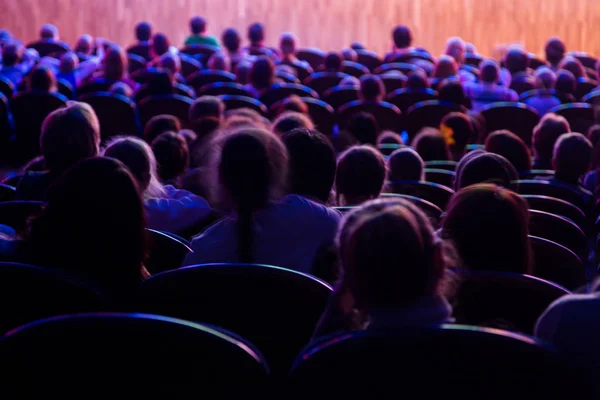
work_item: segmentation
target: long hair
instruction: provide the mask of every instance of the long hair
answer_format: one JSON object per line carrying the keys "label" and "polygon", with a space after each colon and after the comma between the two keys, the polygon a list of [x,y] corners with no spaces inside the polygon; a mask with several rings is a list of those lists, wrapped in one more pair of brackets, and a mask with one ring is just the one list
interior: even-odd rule
{"label": "long hair", "polygon": [[119,81],[127,76],[128,67],[128,63],[127,58],[124,51],[117,47],[111,47],[107,52],[105,56],[103,61],[103,65],[104,77],[109,80],[115,81]]}
{"label": "long hair", "polygon": [[254,62],[251,68],[250,73],[249,79],[251,83],[256,89],[261,90],[267,89],[269,87],[274,83],[275,77],[275,66],[273,62],[269,57],[265,56],[261,56]]}
{"label": "long hair", "polygon": [[285,183],[287,176],[287,152],[280,140],[274,135],[264,130],[253,128],[241,128],[230,133],[223,133],[217,158],[213,166],[214,174],[218,179],[216,196],[224,207],[236,213],[237,247],[238,258],[243,262],[253,262],[254,233],[253,222],[255,212],[266,207],[270,201],[279,199],[285,192]]}

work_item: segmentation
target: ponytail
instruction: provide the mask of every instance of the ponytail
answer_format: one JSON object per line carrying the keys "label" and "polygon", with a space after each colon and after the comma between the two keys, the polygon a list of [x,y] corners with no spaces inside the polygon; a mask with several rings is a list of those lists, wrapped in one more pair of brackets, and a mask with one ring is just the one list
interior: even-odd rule
{"label": "ponytail", "polygon": [[245,204],[241,204],[238,210],[237,227],[236,225],[237,233],[237,254],[240,262],[247,263],[253,263],[254,261],[253,247],[254,243],[253,220],[253,209]]}

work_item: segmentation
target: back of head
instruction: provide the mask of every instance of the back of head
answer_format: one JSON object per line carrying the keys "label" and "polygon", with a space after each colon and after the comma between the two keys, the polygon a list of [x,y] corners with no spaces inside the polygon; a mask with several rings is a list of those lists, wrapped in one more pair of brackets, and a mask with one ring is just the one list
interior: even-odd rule
{"label": "back of head", "polygon": [[90,279],[111,290],[111,296],[132,295],[141,281],[146,247],[145,240],[145,216],[143,206],[135,182],[125,167],[118,161],[105,158],[91,158],[78,163],[66,173],[50,188],[48,205],[44,213],[32,222],[30,235],[35,249],[34,254],[40,264],[70,270]]}
{"label": "back of head", "polygon": [[167,52],[160,57],[159,64],[160,68],[165,70],[173,76],[180,72],[181,66],[181,62],[180,57],[176,55],[169,52]]}
{"label": "back of head", "polygon": [[231,69],[231,63],[229,57],[225,53],[221,52],[215,52],[209,59],[207,65],[209,69],[214,70],[227,71],[228,73]]}
{"label": "back of head", "polygon": [[526,71],[529,65],[529,58],[527,53],[520,47],[512,46],[508,51],[505,57],[505,66],[510,73],[514,74]]}
{"label": "back of head", "polygon": [[133,91],[130,86],[122,82],[116,82],[109,88],[109,92],[111,93],[120,95],[125,97],[130,98],[133,96]]}
{"label": "back of head", "polygon": [[206,30],[206,26],[207,24],[206,19],[200,16],[196,16],[191,18],[189,25],[190,25],[190,30],[192,34],[197,35],[204,34]]}
{"label": "back of head", "polygon": [[531,155],[529,149],[522,139],[511,132],[506,130],[500,130],[490,134],[486,140],[485,145],[485,150],[491,153],[499,154],[508,160],[518,172],[527,171],[532,168]]}
{"label": "back of head", "polygon": [[555,89],[560,92],[568,94],[574,94],[576,87],[576,79],[572,72],[565,70],[559,70],[556,77]]}
{"label": "back of head", "polygon": [[269,57],[265,56],[261,56],[254,62],[250,71],[250,75],[249,77],[250,81],[255,88],[260,90],[265,89],[272,85],[274,82],[275,66],[273,62]]}
{"label": "back of head", "polygon": [[253,64],[247,60],[241,60],[235,67],[235,72],[236,78],[237,83],[244,85],[250,83],[250,74],[252,70]]}
{"label": "back of head", "polygon": [[343,49],[341,53],[343,60],[353,62],[357,62],[358,58],[358,55],[355,50],[350,48],[345,48],[347,49]]}
{"label": "back of head", "polygon": [[379,133],[379,127],[373,115],[365,112],[361,112],[352,116],[352,117],[348,123],[348,129],[350,134],[361,144],[369,144],[375,146],[377,142],[377,138]]}
{"label": "back of head", "polygon": [[486,83],[490,83],[494,84],[498,82],[499,78],[499,67],[496,61],[492,59],[486,59],[480,63],[480,79]]}
{"label": "back of head", "polygon": [[551,113],[544,116],[536,126],[533,131],[532,142],[536,160],[542,160],[549,161],[553,158],[554,145],[560,136],[565,133],[571,132],[570,126],[568,122],[564,117]]}
{"label": "back of head", "polygon": [[446,115],[442,120],[440,126],[440,130],[446,139],[452,153],[454,161],[458,161],[465,154],[466,146],[472,138],[476,136],[475,131],[470,119],[465,114],[458,112],[453,112]]}
{"label": "back of head", "polygon": [[276,135],[281,136],[287,132],[299,128],[314,129],[314,126],[312,122],[309,117],[305,115],[298,112],[291,111],[287,111],[278,116],[273,123],[272,130]]}
{"label": "back of head", "polygon": [[152,38],[152,50],[156,58],[168,52],[169,51],[170,43],[168,37],[163,33],[156,33]]}
{"label": "back of head", "polygon": [[448,39],[444,53],[444,54],[449,56],[453,58],[458,64],[462,64],[464,62],[464,58],[466,51],[466,45],[464,41],[459,37],[453,37]]}
{"label": "back of head", "polygon": [[76,163],[83,159],[96,156],[99,150],[100,140],[100,129],[99,122],[93,109],[86,103],[71,102],[67,107],[56,110],[47,116],[42,125],[40,141],[41,150],[45,160],[46,168],[54,174],[59,175]]}
{"label": "back of head", "polygon": [[224,47],[231,53],[237,52],[239,50],[241,43],[241,39],[238,32],[233,28],[227,28],[223,33],[221,39],[221,43],[222,41]]}
{"label": "back of head", "polygon": [[317,131],[304,128],[298,128],[285,133],[282,137],[283,142],[287,149],[289,157],[289,193],[297,194],[326,203],[333,185],[336,169],[336,156],[332,144],[324,135]]}
{"label": "back of head", "polygon": [[531,252],[528,236],[528,209],[526,201],[512,191],[491,184],[478,184],[463,189],[456,193],[449,204],[442,228],[444,238],[452,240],[458,251],[460,257],[467,268],[474,270],[484,270],[514,272],[524,274],[532,274]]}
{"label": "back of head", "polygon": [[413,141],[412,146],[425,162],[430,161],[436,161],[451,160],[451,156],[449,148],[444,137],[441,132],[434,128],[422,128]]}
{"label": "back of head", "polygon": [[68,74],[72,73],[76,70],[79,63],[78,58],[74,52],[67,52],[61,56],[60,61],[59,69],[60,73],[64,74]]}
{"label": "back of head", "polygon": [[579,133],[566,133],[559,137],[554,147],[553,160],[553,165],[556,172],[556,178],[570,184],[577,184],[579,180],[591,168],[593,150],[591,142],[583,135]]}
{"label": "back of head", "polygon": [[58,30],[54,25],[50,24],[45,24],[41,27],[40,32],[40,39],[43,40],[58,40],[59,38]]}
{"label": "back of head", "polygon": [[50,68],[45,66],[36,66],[30,74],[28,78],[28,90],[35,90],[48,92],[52,92],[56,91],[57,87],[56,79],[54,74]]}
{"label": "back of head", "polygon": [[218,176],[219,182],[220,198],[226,207],[237,212],[237,249],[238,257],[241,262],[254,262],[253,254],[254,240],[253,216],[256,211],[266,207],[271,200],[277,199],[284,193],[288,162],[286,149],[279,139],[267,131],[253,128],[243,128],[222,136],[221,152],[217,152],[216,168],[214,175]]}
{"label": "back of head", "polygon": [[559,68],[569,71],[574,75],[575,79],[583,78],[586,77],[585,69],[582,63],[577,59],[571,56],[565,56],[559,64]]}
{"label": "back of head", "polygon": [[24,52],[24,47],[14,42],[10,42],[5,44],[2,50],[2,66],[7,67],[14,66],[20,62]]}
{"label": "back of head", "polygon": [[88,34],[83,34],[85,35],[80,36],[77,41],[74,50],[75,52],[86,55],[90,55],[92,53],[93,47],[93,40],[92,36]]}
{"label": "back of head", "polygon": [[536,86],[537,89],[542,89],[546,90],[554,88],[556,81],[556,74],[548,67],[541,67],[536,70],[535,76]]}
{"label": "back of head", "polygon": [[152,150],[156,159],[158,170],[158,176],[162,182],[167,182],[172,181],[183,175],[187,170],[189,166],[189,150],[186,140],[178,133],[170,131],[160,134],[152,143]]}
{"label": "back of head", "polygon": [[285,33],[281,36],[280,43],[280,49],[283,55],[286,56],[292,55],[295,53],[296,47],[296,40],[295,36],[291,33]]}
{"label": "back of head", "polygon": [[338,205],[347,205],[349,206],[358,205],[370,199],[379,197],[385,181],[386,173],[386,167],[384,158],[375,148],[366,145],[352,147],[340,155],[338,162],[335,183],[336,193],[338,200]]}
{"label": "back of head", "polygon": [[153,152],[149,145],[142,140],[134,137],[116,137],[108,143],[104,152],[104,156],[116,159],[122,162],[129,170],[136,181],[140,192],[150,197],[155,197],[161,194],[162,188],[156,177],[157,165]]}
{"label": "back of head", "polygon": [[458,75],[458,67],[457,63],[454,58],[448,55],[443,55],[439,57],[439,58],[434,70],[433,75],[434,78],[446,78]]}
{"label": "back of head", "polygon": [[143,135],[144,139],[147,143],[151,143],[154,139],[164,132],[171,131],[179,132],[181,129],[181,124],[178,118],[174,116],[165,114],[161,115],[155,116],[148,121],[145,126]]}
{"label": "back of head", "polygon": [[424,180],[424,162],[416,151],[408,147],[404,147],[394,151],[390,156],[388,160],[388,181],[420,181]]}
{"label": "back of head", "polygon": [[456,176],[455,191],[473,185],[481,183],[492,183],[502,187],[511,188],[511,182],[518,179],[518,174],[512,163],[502,156],[497,154],[484,152],[469,158],[461,167],[460,174]]}
{"label": "back of head", "polygon": [[[215,96],[201,96],[195,100],[191,107],[189,111],[189,120],[192,121],[197,120],[203,118],[210,117],[218,119],[222,119],[225,111],[225,105],[221,99]],[[176,132],[180,131],[178,129]]]}
{"label": "back of head", "polygon": [[138,41],[143,42],[149,42],[152,36],[152,26],[149,22],[143,21],[137,24],[135,28],[135,35]]}
{"label": "back of head", "polygon": [[462,85],[459,80],[453,78],[449,78],[444,80],[438,87],[439,96],[438,97],[440,101],[445,101],[460,105],[465,105],[466,101],[465,93]]}
{"label": "back of head", "polygon": [[377,147],[381,153],[385,156],[389,156],[393,151],[403,145],[403,141],[399,134],[395,132],[391,131],[382,131],[377,138]]}
{"label": "back of head", "polygon": [[342,57],[336,52],[330,52],[326,54],[325,59],[324,65],[326,70],[330,72],[340,72],[342,67]]}
{"label": "back of head", "polygon": [[385,87],[380,77],[376,75],[363,75],[360,79],[360,87],[359,96],[361,100],[368,101],[381,101],[385,93]]}
{"label": "back of head", "polygon": [[300,97],[296,95],[291,95],[285,99],[277,111],[278,115],[287,111],[292,111],[307,115],[309,114],[308,106],[304,103]]}
{"label": "back of head", "polygon": [[410,30],[407,26],[403,25],[399,25],[394,28],[392,35],[394,44],[397,49],[402,49],[409,48],[412,43],[412,35]]}
{"label": "back of head", "polygon": [[166,70],[159,70],[151,75],[150,79],[148,80],[147,87],[149,91],[152,95],[170,95],[174,93],[175,78],[170,71]]}
{"label": "back of head", "polygon": [[346,216],[338,232],[338,246],[343,272],[343,286],[349,289],[349,302],[347,312],[354,310],[367,313],[372,310],[388,312],[411,306],[424,297],[430,297],[443,294],[442,282],[445,272],[445,249],[435,235],[432,227],[426,216],[415,206],[403,199],[379,199],[367,203],[362,207],[353,211]]}
{"label": "back of head", "polygon": [[248,31],[248,39],[252,45],[260,45],[264,40],[264,28],[262,24],[260,23],[254,23],[249,26]]}
{"label": "back of head", "polygon": [[126,76],[127,72],[127,67],[128,65],[126,56],[122,49],[115,47],[110,47],[104,57],[103,64],[104,77],[109,80],[117,81],[122,79]]}
{"label": "back of head", "polygon": [[429,82],[426,73],[420,69],[410,73],[407,80],[406,85],[406,89],[417,90],[421,90],[429,88]]}
{"label": "back of head", "polygon": [[564,44],[560,39],[555,37],[555,38],[550,38],[545,47],[546,60],[552,65],[555,66],[562,60],[566,51],[566,48]]}

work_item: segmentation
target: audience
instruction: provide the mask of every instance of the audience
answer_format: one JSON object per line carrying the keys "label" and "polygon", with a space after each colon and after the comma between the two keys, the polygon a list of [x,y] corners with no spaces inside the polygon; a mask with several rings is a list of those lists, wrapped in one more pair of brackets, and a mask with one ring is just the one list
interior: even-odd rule
{"label": "audience", "polygon": [[564,117],[551,113],[545,115],[536,126],[533,131],[532,142],[534,152],[533,169],[544,170],[553,170],[552,162],[555,143],[562,134],[571,132],[569,124]]}
{"label": "audience", "polygon": [[554,184],[571,189],[581,197],[585,204],[589,205],[593,200],[593,194],[581,186],[581,180],[590,169],[592,164],[593,148],[589,140],[583,135],[579,133],[565,133],[559,137],[554,146],[552,162],[555,172],[555,176],[550,181]]}
{"label": "audience", "polygon": [[413,90],[417,91],[427,89],[429,88],[429,83],[426,72],[420,69],[410,73],[407,79],[406,85],[406,89]]}
{"label": "audience", "polygon": [[392,33],[392,37],[394,45],[393,49],[390,53],[386,54],[384,61],[386,63],[394,62],[397,57],[409,54],[414,50],[412,43],[413,39],[412,34],[410,30],[407,26],[403,25],[399,25],[394,28]]}
{"label": "audience", "polygon": [[495,60],[487,59],[480,64],[480,83],[470,82],[464,83],[464,90],[467,97],[471,99],[473,111],[478,112],[485,106],[492,103],[502,101],[518,101],[518,94],[513,90],[506,87],[498,85],[499,77],[499,67]]}
{"label": "audience", "polygon": [[102,65],[103,78],[115,82],[121,82],[126,84],[135,90],[140,86],[128,77],[128,62],[125,54],[120,48],[112,47],[106,52]]}
{"label": "audience", "polygon": [[142,57],[148,61],[152,60],[151,59],[150,52],[152,33],[152,26],[149,22],[143,21],[137,24],[135,28],[135,34],[137,42],[131,46],[127,48],[127,53],[135,54]]}
{"label": "audience", "polygon": [[438,86],[438,99],[441,101],[453,103],[468,108],[471,106],[470,100],[466,96],[462,84],[458,80],[451,78],[442,81]]}
{"label": "audience", "polygon": [[50,68],[42,65],[34,67],[31,72],[27,78],[27,89],[31,91],[47,92],[51,93],[57,91],[57,85],[56,78],[54,74]]}
{"label": "audience", "polygon": [[221,52],[215,52],[209,59],[207,63],[208,70],[212,70],[223,71],[227,72],[231,71],[231,63],[229,57],[225,53]]}
{"label": "audience", "polygon": [[576,79],[574,75],[570,71],[564,70],[560,70],[557,72],[557,76],[555,85],[555,89],[560,92],[566,95],[570,95],[573,102],[575,101],[574,95],[576,87]]}
{"label": "audience", "polygon": [[325,57],[324,68],[324,72],[341,72],[342,68],[342,63],[343,61],[341,55],[336,52],[328,52]]}
{"label": "audience", "polygon": [[455,59],[447,54],[440,56],[436,65],[435,66],[432,77],[439,79],[445,79],[451,77],[456,77],[458,73],[458,65]]}
{"label": "audience", "polygon": [[2,68],[0,68],[0,76],[1,76],[9,80],[13,85],[15,91],[21,81],[33,66],[35,62],[34,58],[19,44],[15,43],[6,43],[2,49]]}
{"label": "audience", "polygon": [[191,34],[185,41],[184,45],[207,45],[212,46],[219,47],[219,43],[215,37],[206,34],[207,28],[207,22],[204,18],[199,16],[196,16],[191,19],[189,24],[190,28]]}
{"label": "audience", "polygon": [[559,70],[565,70],[571,72],[574,76],[576,80],[582,78],[586,77],[585,69],[581,62],[577,59],[571,56],[567,56],[562,59],[559,65]]}
{"label": "audience", "polygon": [[545,47],[545,51],[546,59],[551,67],[555,71],[559,69],[559,64],[564,57],[566,52],[566,48],[563,42],[558,38],[551,38],[547,43]]}
{"label": "audience", "polygon": [[561,101],[549,91],[554,88],[556,83],[556,74],[548,67],[541,67],[535,72],[536,88],[540,91],[534,96],[530,97],[524,101],[524,103],[536,110],[540,116],[547,114],[551,109],[561,104]]}
{"label": "audience", "polygon": [[363,101],[376,102],[382,102],[385,95],[385,87],[380,77],[376,75],[363,75],[360,79],[359,99]]}
{"label": "audience", "polygon": [[290,33],[286,33],[281,36],[280,43],[281,59],[278,63],[290,66],[294,69],[295,73],[301,81],[307,77],[312,73],[312,69],[306,61],[300,61],[295,55],[296,47],[296,37]]}
{"label": "audience", "polygon": [[181,124],[178,118],[166,114],[158,115],[152,118],[148,122],[145,126],[143,135],[143,139],[148,143],[152,143],[152,141],[162,133],[170,131],[179,132],[181,128]]}
{"label": "audience", "polygon": [[232,68],[234,71],[237,65],[248,57],[247,53],[241,49],[241,39],[237,30],[231,28],[227,28],[223,33],[221,37],[221,41],[223,46],[226,51],[231,62]]}
{"label": "audience", "polygon": [[387,163],[388,173],[387,179],[392,182],[403,181],[423,181],[425,177],[424,172],[424,162],[416,151],[408,147],[404,147],[394,151],[390,156]]}
{"label": "audience", "polygon": [[249,54],[253,56],[267,56],[270,58],[274,58],[275,56],[271,50],[264,45],[264,40],[265,36],[264,27],[261,23],[252,23],[248,28],[247,37],[250,43],[250,44],[246,49]]}
{"label": "audience", "polygon": [[312,122],[309,117],[301,113],[292,111],[286,111],[280,115],[276,118],[272,125],[272,132],[280,137],[284,134],[294,129],[301,128],[305,128],[311,130],[315,128]]}
{"label": "audience", "polygon": [[436,128],[423,128],[417,135],[412,142],[412,146],[425,162],[430,161],[447,161],[452,159],[448,145],[443,135]]}
{"label": "audience", "polygon": [[363,145],[351,147],[339,156],[338,161],[335,181],[336,201],[339,206],[357,206],[369,200],[379,197],[384,185],[386,176],[386,163],[383,157],[377,150],[370,146]]}
{"label": "audience", "polygon": [[529,149],[522,139],[511,132],[506,130],[499,131],[493,132],[487,137],[485,144],[485,150],[491,153],[499,154],[507,159],[513,166],[517,172],[525,172],[531,170],[532,166],[531,155]]}

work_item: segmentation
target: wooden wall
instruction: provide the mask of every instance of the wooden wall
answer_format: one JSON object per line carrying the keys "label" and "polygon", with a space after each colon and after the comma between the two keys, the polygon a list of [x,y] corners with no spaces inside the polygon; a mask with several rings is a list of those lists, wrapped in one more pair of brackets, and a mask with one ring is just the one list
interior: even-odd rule
{"label": "wooden wall", "polygon": [[354,41],[360,41],[379,53],[385,53],[391,46],[390,31],[396,23],[406,23],[413,29],[416,44],[427,48],[435,54],[442,52],[446,37],[457,35],[474,43],[481,53],[491,55],[495,45],[516,42],[524,44],[531,52],[540,53],[547,38],[554,35],[561,36],[570,50],[581,50],[600,56],[600,35],[595,31],[600,21],[600,0],[0,0],[0,28],[7,28],[24,41],[35,40],[39,26],[47,22],[57,25],[64,40],[73,43],[78,35],[85,33],[108,38],[124,45],[132,42],[134,23],[143,19],[151,21],[157,29],[169,35],[173,43],[180,45],[187,33],[187,21],[191,15],[199,14],[208,17],[210,31],[218,34],[226,27],[233,26],[243,32],[249,23],[261,20],[267,27],[268,43],[275,45],[281,32],[292,31],[296,33],[302,46],[315,46],[327,50],[341,49]]}

